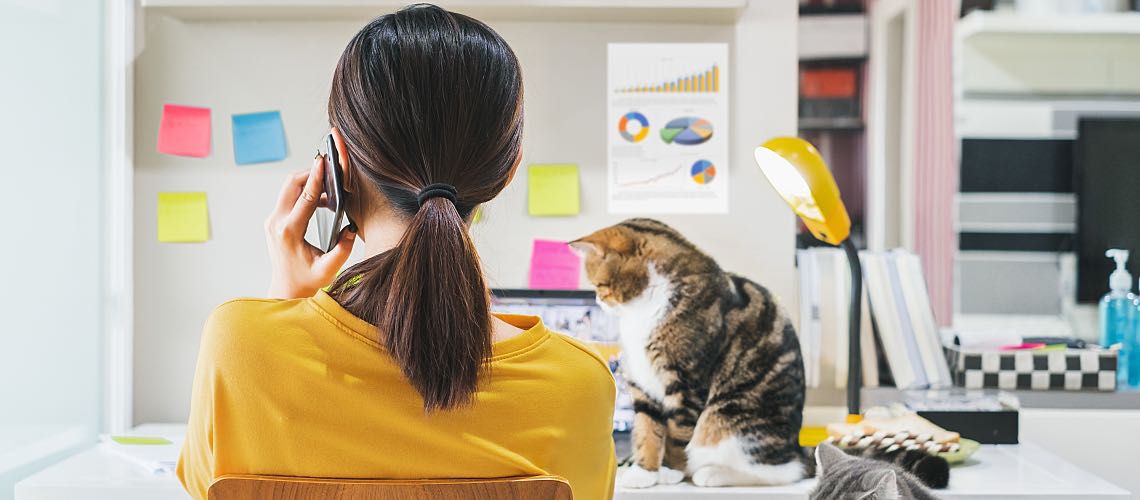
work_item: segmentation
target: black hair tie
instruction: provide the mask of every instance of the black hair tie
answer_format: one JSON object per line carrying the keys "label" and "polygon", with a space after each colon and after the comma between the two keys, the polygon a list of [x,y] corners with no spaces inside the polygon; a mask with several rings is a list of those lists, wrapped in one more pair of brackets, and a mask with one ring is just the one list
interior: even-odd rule
{"label": "black hair tie", "polygon": [[444,183],[434,183],[425,187],[418,193],[417,198],[418,208],[423,206],[426,201],[432,198],[439,197],[443,197],[449,199],[454,205],[457,201],[457,191],[455,187]]}

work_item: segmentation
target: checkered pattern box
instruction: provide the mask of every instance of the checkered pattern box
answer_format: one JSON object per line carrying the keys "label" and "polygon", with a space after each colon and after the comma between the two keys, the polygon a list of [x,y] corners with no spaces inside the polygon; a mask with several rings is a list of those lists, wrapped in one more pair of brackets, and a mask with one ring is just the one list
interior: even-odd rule
{"label": "checkered pattern box", "polygon": [[1063,351],[963,351],[955,347],[945,347],[946,353],[955,385],[971,389],[989,388],[1032,390],[1113,391],[1116,387],[1117,351],[1096,349],[1071,349]]}

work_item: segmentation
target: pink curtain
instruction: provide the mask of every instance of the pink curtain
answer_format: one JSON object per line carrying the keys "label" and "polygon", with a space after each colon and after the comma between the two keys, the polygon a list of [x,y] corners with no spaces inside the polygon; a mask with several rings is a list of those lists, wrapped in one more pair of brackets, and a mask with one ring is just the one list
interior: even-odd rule
{"label": "pink curtain", "polygon": [[953,127],[952,46],[956,2],[949,0],[917,1],[916,63],[917,69],[914,149],[915,252],[921,257],[935,316],[940,325],[946,326],[951,323],[953,311],[953,263],[958,244],[954,224],[954,196],[958,189],[959,176]]}

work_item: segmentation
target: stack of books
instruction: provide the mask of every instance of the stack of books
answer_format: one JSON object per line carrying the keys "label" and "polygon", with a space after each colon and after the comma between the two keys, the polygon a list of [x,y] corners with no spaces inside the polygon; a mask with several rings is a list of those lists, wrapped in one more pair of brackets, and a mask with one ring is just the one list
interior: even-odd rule
{"label": "stack of books", "polygon": [[[886,252],[861,252],[864,290],[860,344],[864,387],[875,387],[882,383],[890,383],[902,389],[950,387],[952,380],[927,292],[919,258],[912,253],[900,249]],[[800,341],[805,361],[806,383],[810,388],[832,383],[837,388],[846,387],[850,284],[850,275],[845,255],[840,249],[812,248],[797,251],[800,281]]]}

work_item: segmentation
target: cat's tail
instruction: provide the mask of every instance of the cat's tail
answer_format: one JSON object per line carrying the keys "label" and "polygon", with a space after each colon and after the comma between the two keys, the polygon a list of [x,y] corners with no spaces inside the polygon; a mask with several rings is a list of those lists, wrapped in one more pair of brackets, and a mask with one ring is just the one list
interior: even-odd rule
{"label": "cat's tail", "polygon": [[804,468],[804,478],[812,478],[816,476],[817,472],[817,464],[815,458],[815,452],[816,448],[814,447],[803,446],[801,449],[801,458]]}
{"label": "cat's tail", "polygon": [[885,449],[877,447],[850,447],[844,449],[848,454],[888,462],[893,464],[913,474],[927,486],[933,489],[942,489],[947,487],[949,479],[949,463],[943,458],[921,449],[910,449],[891,447]]}
{"label": "cat's tail", "polygon": [[949,479],[949,464],[947,460],[939,456],[930,454],[922,450],[917,449],[913,450],[900,450],[898,455],[888,459],[916,476],[927,486],[934,489],[942,489],[947,487]]}

